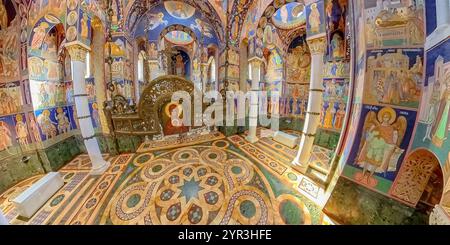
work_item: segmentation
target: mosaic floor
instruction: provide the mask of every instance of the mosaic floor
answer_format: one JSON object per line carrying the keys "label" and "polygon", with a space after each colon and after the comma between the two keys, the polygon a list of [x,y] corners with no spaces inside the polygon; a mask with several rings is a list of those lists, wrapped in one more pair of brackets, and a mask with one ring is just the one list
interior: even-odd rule
{"label": "mosaic floor", "polygon": [[111,167],[104,175],[96,177],[88,176],[90,164],[86,156],[80,156],[60,171],[66,183],[62,189],[56,194],[29,220],[18,217],[10,201],[42,176],[36,176],[20,183],[0,196],[0,207],[12,224],[138,224],[142,225],[159,224],[330,224],[328,218],[323,215],[319,206],[312,201],[319,191],[317,186],[307,179],[298,175],[283,163],[272,152],[259,150],[259,146],[246,143],[240,135],[232,137],[209,141],[182,148],[154,150],[146,153],[122,155],[111,159]]}

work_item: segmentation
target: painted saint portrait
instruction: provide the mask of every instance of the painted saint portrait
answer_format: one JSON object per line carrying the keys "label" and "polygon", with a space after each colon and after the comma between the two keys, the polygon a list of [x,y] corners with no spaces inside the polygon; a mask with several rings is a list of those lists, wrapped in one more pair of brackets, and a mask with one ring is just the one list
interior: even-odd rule
{"label": "painted saint portrait", "polygon": [[162,116],[162,120],[163,128],[164,135],[171,135],[184,133],[189,131],[189,127],[183,125],[183,109],[181,104],[171,102],[166,104],[161,112]]}
{"label": "painted saint portrait", "polygon": [[170,15],[175,18],[180,19],[188,19],[192,17],[195,13],[195,8],[189,5],[179,1],[166,1],[168,2],[164,2],[164,4],[165,8]]}
{"label": "painted saint portrait", "polygon": [[359,181],[366,181],[369,186],[376,186],[376,180],[371,177],[375,174],[379,174],[386,175],[387,172],[396,172],[399,158],[405,151],[399,147],[403,141],[407,127],[407,120],[404,116],[398,115],[396,111],[389,107],[385,107],[378,112],[372,111],[369,112],[366,117],[363,128],[360,146],[361,147],[356,159],[355,164],[363,169],[362,174],[356,174],[355,179]]}

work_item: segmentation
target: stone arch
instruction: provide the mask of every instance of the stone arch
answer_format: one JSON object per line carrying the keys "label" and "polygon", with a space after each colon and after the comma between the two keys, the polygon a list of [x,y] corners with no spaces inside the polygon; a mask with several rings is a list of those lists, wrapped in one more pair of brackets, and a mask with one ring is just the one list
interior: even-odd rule
{"label": "stone arch", "polygon": [[[443,172],[439,160],[435,154],[427,149],[420,148],[412,152],[406,157],[404,162],[390,192],[391,195],[415,207],[423,197],[423,195],[428,193],[433,194],[432,191],[441,193],[433,195],[439,195],[439,199],[441,198],[444,183],[443,180]],[[432,184],[436,185],[437,190],[430,190]],[[439,203],[440,200],[433,200],[434,205]],[[438,181],[439,183],[430,183],[430,181]],[[437,180],[433,179],[437,177]]]}
{"label": "stone arch", "polygon": [[[281,41],[283,42],[283,50],[288,47],[291,41],[295,38],[295,34],[300,31],[306,32],[306,21],[304,24],[296,26],[291,28],[285,29],[281,28],[273,23],[272,16],[281,8],[285,5],[293,3],[293,1],[289,2],[283,1],[270,1],[264,10],[259,17],[259,21],[257,25],[256,34],[256,38],[262,38],[261,35],[264,31],[267,25],[271,25],[274,29],[275,28],[279,36],[284,38]],[[290,38],[285,38],[286,37],[292,37]],[[303,3],[298,2],[301,4]]]}
{"label": "stone arch", "polygon": [[[55,26],[60,25],[64,26],[64,24],[59,18],[55,16],[50,14],[46,14],[35,22],[30,31],[30,34],[28,40],[28,46],[32,48],[39,48],[42,46],[42,42],[45,37]],[[65,33],[65,28],[64,31]]]}
{"label": "stone arch", "polygon": [[175,24],[173,25],[167,26],[166,28],[161,31],[159,40],[163,39],[169,32],[176,31],[182,31],[190,35],[193,40],[194,43],[199,44],[199,41],[194,31],[190,28],[180,24]]}
{"label": "stone arch", "polygon": [[[61,63],[60,58],[64,56],[64,47],[66,31],[65,31],[63,22],[53,15],[47,14],[36,22],[33,26],[28,41],[29,52],[27,54],[30,80],[37,80],[46,81],[59,79],[52,73],[54,73],[53,69],[58,69],[53,65],[57,65],[57,61]],[[48,44],[44,43],[46,39],[53,30],[55,30],[56,39],[55,48],[55,56],[53,61],[47,57],[45,57]],[[49,73],[44,75],[46,65],[45,62],[51,62],[56,63],[47,65],[47,70],[52,68],[51,77]],[[63,78],[61,73],[58,78]]]}

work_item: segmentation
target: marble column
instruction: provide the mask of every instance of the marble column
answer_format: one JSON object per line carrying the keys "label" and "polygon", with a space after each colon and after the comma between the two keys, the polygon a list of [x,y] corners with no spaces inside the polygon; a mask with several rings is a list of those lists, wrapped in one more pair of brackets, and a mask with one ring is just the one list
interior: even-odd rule
{"label": "marble column", "polygon": [[0,211],[0,225],[8,225],[9,223],[5,216],[4,215],[1,209]]}
{"label": "marble column", "polygon": [[76,118],[79,122],[81,132],[87,152],[92,163],[92,168],[91,175],[101,175],[107,170],[111,163],[105,161],[100,150],[98,142],[95,136],[95,131],[93,126],[91,114],[89,109],[88,96],[86,90],[85,76],[86,62],[86,55],[87,49],[86,49],[80,45],[72,45],[67,47],[71,58],[72,72],[72,76],[74,91],[75,104],[78,118]]}
{"label": "marble column", "polygon": [[326,41],[324,37],[308,40],[308,44],[310,49],[312,61],[311,62],[311,73],[308,106],[308,110],[306,115],[304,128],[300,143],[299,151],[296,157],[292,163],[294,168],[305,174],[308,165],[316,134],[316,132],[320,122],[321,107],[323,100],[324,87],[323,86],[323,68],[324,54],[326,46]]}
{"label": "marble column", "polygon": [[250,95],[251,93],[250,101],[249,124],[249,131],[246,140],[250,142],[250,143],[254,143],[258,141],[257,135],[258,113],[259,107],[258,109],[259,98],[258,100],[259,90],[259,86],[261,75],[261,69],[262,61],[258,58],[254,58],[248,61],[251,66],[251,88]]}

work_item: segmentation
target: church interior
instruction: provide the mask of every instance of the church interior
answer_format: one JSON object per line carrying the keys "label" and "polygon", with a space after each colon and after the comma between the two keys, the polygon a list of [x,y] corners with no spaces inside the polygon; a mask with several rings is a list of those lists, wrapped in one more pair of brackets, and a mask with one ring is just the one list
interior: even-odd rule
{"label": "church interior", "polygon": [[23,225],[380,225],[450,225],[450,0],[73,0],[0,0],[0,224]]}

